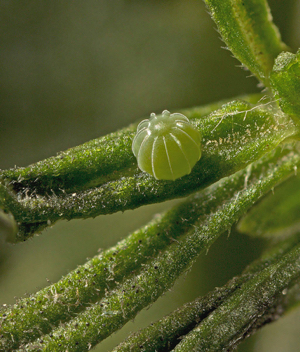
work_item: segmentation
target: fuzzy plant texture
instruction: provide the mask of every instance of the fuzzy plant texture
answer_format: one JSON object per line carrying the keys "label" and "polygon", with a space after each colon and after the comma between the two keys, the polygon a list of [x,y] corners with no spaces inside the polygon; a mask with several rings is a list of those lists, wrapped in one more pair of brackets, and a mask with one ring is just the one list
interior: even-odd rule
{"label": "fuzzy plant texture", "polygon": [[300,252],[299,213],[300,209],[300,180],[296,172],[300,164],[300,51],[293,54],[281,40],[280,34],[273,22],[267,0],[204,0],[207,8],[227,48],[257,78],[262,92],[204,106],[180,110],[201,135],[201,157],[189,174],[174,180],[159,180],[139,169],[131,146],[139,122],[100,138],[88,142],[26,167],[0,170],[0,231],[7,241],[13,243],[23,242],[60,220],[84,219],[136,208],[145,205],[186,197],[177,204],[125,238],[113,247],[102,251],[56,282],[31,295],[18,299],[15,304],[2,307],[0,311],[0,351],[44,351],[59,352],[88,351],[122,327],[171,288],[179,277],[189,269],[199,254],[205,253],[222,234],[235,226],[240,233],[277,240],[268,242],[268,249],[238,276],[234,277],[223,286],[180,307],[163,318],[129,336],[112,351],[118,352],[191,351],[229,351],[266,324],[287,313],[299,304]]}

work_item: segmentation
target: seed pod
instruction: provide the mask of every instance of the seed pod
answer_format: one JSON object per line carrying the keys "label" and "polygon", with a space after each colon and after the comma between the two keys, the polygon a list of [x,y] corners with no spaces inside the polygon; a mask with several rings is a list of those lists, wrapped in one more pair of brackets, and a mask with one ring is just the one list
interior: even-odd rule
{"label": "seed pod", "polygon": [[192,169],[201,156],[201,137],[200,133],[190,122],[187,117],[179,113],[170,114],[168,110],[164,110],[161,115],[151,114],[149,119],[144,120],[137,126],[137,133],[132,144],[132,150],[137,159],[138,165],[141,170],[152,175],[157,179],[170,180],[174,180],[190,173]]}

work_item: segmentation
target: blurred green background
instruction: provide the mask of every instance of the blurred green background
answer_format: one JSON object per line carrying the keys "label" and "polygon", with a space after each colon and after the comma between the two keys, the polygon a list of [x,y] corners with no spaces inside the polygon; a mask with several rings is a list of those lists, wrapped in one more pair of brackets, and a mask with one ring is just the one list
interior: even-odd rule
{"label": "blurred green background", "polygon": [[[228,50],[220,49],[224,46],[201,0],[179,0],[49,1],[0,1],[0,98],[1,106],[0,129],[0,169],[24,166],[55,154],[60,151],[113,131],[164,109],[174,112],[179,109],[199,105],[242,94],[260,91],[254,77],[249,78],[250,73],[238,67],[239,63]],[[100,216],[93,220],[61,222],[28,242],[12,246],[1,242],[0,255],[0,304],[11,304],[18,297],[31,293],[55,281],[96,253],[98,249],[108,247],[151,219],[155,214],[169,208],[176,200],[108,216]],[[230,235],[224,234],[206,255],[201,256],[190,272],[179,280],[175,287],[149,309],[144,311],[132,322],[97,347],[94,351],[108,351],[131,332],[168,313],[178,306],[223,284],[234,275],[239,274],[244,267],[258,255],[264,246],[263,241],[254,240],[233,231]],[[240,352],[253,351],[299,352],[299,330],[294,331],[300,320],[300,313],[296,311],[278,322],[267,327],[238,347]],[[275,21],[282,33],[284,41],[295,51],[300,45],[300,0],[272,0],[270,4]]]}

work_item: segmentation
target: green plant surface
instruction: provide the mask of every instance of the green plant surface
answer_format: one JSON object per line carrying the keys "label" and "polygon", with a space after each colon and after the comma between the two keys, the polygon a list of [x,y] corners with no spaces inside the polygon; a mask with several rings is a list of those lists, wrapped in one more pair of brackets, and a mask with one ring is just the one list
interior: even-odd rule
{"label": "green plant surface", "polygon": [[[223,281],[224,285],[194,296],[198,297],[126,339],[113,352],[139,351],[150,352],[230,351],[260,328],[299,306],[300,258],[300,238],[298,226],[299,192],[300,141],[298,92],[300,84],[298,61],[299,51],[295,54],[289,53],[274,23],[266,0],[204,0],[223,40],[236,58],[267,88],[261,93],[241,95],[202,106],[170,110],[184,114],[201,138],[201,158],[196,163],[191,173],[175,180],[160,180],[140,170],[131,148],[139,121],[121,129],[25,167],[17,167],[0,171],[0,234],[8,242],[16,243],[24,241],[55,224],[59,220],[85,219],[136,209],[142,206],[187,197],[111,247],[100,251],[92,258],[49,285],[0,308],[0,352],[21,352],[34,351],[63,352],[88,351],[123,327],[172,288],[178,279],[191,268],[197,258],[205,253],[224,232],[247,233],[251,239],[263,236],[277,240],[265,242],[267,250],[242,271],[241,267]],[[165,49],[163,58],[174,76],[172,66],[183,60]],[[154,85],[165,97],[168,93],[168,83],[163,86]],[[34,258],[37,267],[43,259],[44,251]],[[148,50],[147,38],[143,38],[140,51]],[[103,31],[112,17],[103,20]],[[159,25],[155,24],[153,28],[159,38]],[[146,68],[157,56],[151,54]],[[165,19],[169,26],[177,29],[177,25]],[[182,84],[179,88],[180,94],[188,89]],[[187,2],[181,2],[179,15]],[[132,4],[124,4],[124,13]],[[140,20],[136,12],[131,20]],[[120,29],[126,32],[127,23]],[[154,6],[168,6],[167,2]],[[118,93],[119,81],[114,90]],[[179,5],[174,1],[174,10]],[[122,45],[129,46],[124,39]]]}
{"label": "green plant surface", "polygon": [[300,208],[299,204],[300,194],[300,185],[299,178],[298,176],[287,182],[277,187],[275,193],[268,194],[256,207],[251,209],[247,215],[239,222],[238,227],[239,231],[247,234],[251,236],[264,236],[270,238],[274,238],[287,235],[298,230],[299,226],[299,218]]}
{"label": "green plant surface", "polygon": [[[15,241],[22,241],[31,236],[39,225],[46,226],[60,219],[88,218],[103,214],[110,214],[122,210],[133,209],[139,206],[163,201],[177,197],[185,196],[239,170],[274,148],[285,139],[297,133],[294,124],[279,111],[275,110],[270,104],[255,106],[244,101],[238,100],[225,104],[219,109],[206,116],[197,115],[197,110],[193,109],[191,113],[193,118],[191,120],[201,132],[203,145],[202,156],[190,174],[175,181],[168,181],[156,180],[151,176],[136,170],[134,176],[125,176],[115,181],[108,182],[99,187],[92,188],[85,191],[68,194],[39,196],[34,193],[33,197],[28,197],[29,188],[25,188],[17,194],[18,201],[14,207],[11,200],[4,198],[0,200],[4,209],[13,213],[16,221],[20,224],[21,230]],[[64,174],[70,173],[68,177],[72,179],[71,169],[73,164],[71,158],[68,163],[64,164],[65,169]],[[107,164],[115,158],[119,160],[118,153],[107,156],[106,152]],[[127,152],[131,151],[132,135],[131,131],[131,138],[127,138]],[[129,131],[123,130],[118,137],[123,141],[122,134],[127,135]],[[4,184],[8,183],[8,175],[4,172]],[[110,139],[101,138],[104,144],[109,143]],[[43,169],[47,169],[47,159],[43,165]],[[78,157],[83,159],[81,150]],[[23,168],[14,172],[24,172]],[[91,163],[90,157],[86,162]],[[29,167],[26,172],[31,172]],[[14,182],[10,181],[14,187]]]}
{"label": "green plant surface", "polygon": [[[54,193],[59,194],[63,191],[66,193],[72,193],[97,186],[126,175],[126,173],[133,174],[137,172],[136,167],[136,160],[131,149],[132,140],[135,133],[138,122],[116,132],[85,143],[81,145],[58,154],[58,156],[51,157],[26,167],[3,170],[1,176],[3,182],[11,183],[12,187],[16,192],[29,190],[41,195]],[[209,104],[205,106],[184,110],[184,114],[190,118],[195,119],[200,119],[208,115],[222,106],[227,101],[222,101],[218,103]],[[263,96],[260,94],[252,94],[254,95],[240,97],[254,104]],[[110,158],[113,154],[114,158]]]}
{"label": "green plant surface", "polygon": [[[142,174],[136,167],[136,161],[132,153],[131,146],[137,123],[117,132],[60,153],[58,156],[50,158],[27,167],[1,171],[2,182],[9,183],[13,190],[22,194],[30,192],[40,195],[55,193],[59,194],[63,192],[68,194],[99,186],[108,183],[113,179],[130,174],[138,176]],[[256,138],[265,134],[265,138],[270,138],[275,144],[280,142],[288,131],[293,134],[293,127],[290,121],[280,116],[274,118],[273,114],[267,109],[271,103],[265,99],[262,104],[257,106],[253,105],[263,97],[260,93],[247,96],[243,96],[241,100],[216,103],[201,107],[186,109],[182,111],[197,127],[203,131],[203,141],[207,143],[203,151],[205,158],[212,159],[211,154],[217,154],[213,149],[213,145],[223,150],[223,154],[227,154],[234,150],[234,143],[243,144],[254,142]],[[277,133],[272,137],[270,131],[273,126]],[[124,165],[128,160],[128,154],[131,161],[125,170]],[[247,124],[240,124],[248,115]],[[281,123],[288,125],[286,129],[282,128]],[[219,163],[224,165],[224,161],[220,159]],[[279,129],[283,132],[281,138]],[[116,173],[122,169],[122,174]],[[238,140],[237,136],[241,136],[241,140]],[[201,161],[200,168],[204,166]],[[164,184],[161,180],[158,184]],[[230,130],[231,136],[227,135]]]}
{"label": "green plant surface", "polygon": [[278,102],[282,110],[293,117],[296,123],[299,124],[300,104],[298,99],[300,91],[300,50],[295,54],[288,52],[283,52],[276,58],[274,66],[270,76],[272,89],[274,93],[275,98],[278,99]]}
{"label": "green plant surface", "polygon": [[[159,296],[173,285],[176,278],[188,268],[199,253],[205,250],[215,241],[217,237],[234,224],[245,211],[274,186],[294,172],[294,166],[300,163],[300,157],[289,148],[285,149],[279,148],[276,153],[272,153],[263,160],[252,166],[250,170],[244,170],[216,185],[206,194],[207,200],[203,199],[202,194],[197,194],[190,199],[192,203],[200,201],[200,205],[207,204],[207,214],[203,214],[200,218],[184,236],[171,244],[167,249],[149,261],[145,263],[136,275],[125,280],[123,284],[119,285],[94,305],[82,312],[77,314],[72,320],[47,335],[29,345],[21,348],[30,351],[33,347],[48,351],[57,351],[71,348],[76,351],[85,351],[118,329],[138,313],[143,308],[155,301]],[[28,299],[29,306],[24,302],[20,302],[15,309],[1,313],[5,315],[2,324],[2,330],[3,334],[2,345],[15,348],[24,341],[36,337],[43,332],[51,330],[56,321],[65,320],[64,314],[70,316],[73,302],[64,302],[56,298],[58,294],[62,294],[62,300],[68,295],[63,292],[65,283],[58,283],[55,288],[50,289],[52,299],[43,292],[40,297],[33,297]],[[82,282],[84,296],[90,275],[83,270],[77,270],[75,278],[76,286],[69,277],[67,286],[75,286],[76,290],[70,293],[70,298],[80,303],[78,281]],[[109,274],[109,283],[114,280],[114,268],[108,268]],[[217,204],[215,212],[211,212],[213,208],[209,200]],[[89,302],[91,293],[87,293],[85,301]],[[18,316],[18,322],[14,321],[13,316]],[[115,254],[122,256],[122,251]],[[247,178],[247,185],[245,188],[245,178]],[[189,219],[181,219],[184,223]],[[91,285],[95,282],[92,275],[92,280]],[[52,317],[57,309],[57,315]],[[23,330],[31,332],[26,334]]]}
{"label": "green plant surface", "polygon": [[249,1],[237,0],[226,0],[222,1],[214,0],[204,0],[210,12],[212,17],[216,23],[223,40],[234,55],[246,67],[260,80],[267,86],[269,85],[269,73],[271,72],[275,59],[280,52],[287,49],[286,45],[281,42],[279,31],[273,23],[272,18],[268,4],[266,0],[253,0]]}
{"label": "green plant surface", "polygon": [[300,246],[298,245],[280,259],[280,260],[274,264],[263,270],[241,286],[231,297],[202,322],[191,332],[175,347],[174,351],[218,351],[228,349],[234,347],[242,336],[249,331],[268,309],[272,307],[278,301],[278,297],[282,295],[282,291],[287,289],[293,286],[300,276],[300,261],[299,257],[300,251]]}
{"label": "green plant surface", "polygon": [[[241,289],[241,286],[266,268],[274,264],[295,247],[299,241],[299,233],[279,245],[267,251],[257,260],[247,267],[241,275],[232,279],[221,288],[216,288],[211,292],[206,295],[184,305],[173,312],[169,315],[134,334],[130,336],[113,350],[113,352],[133,352],[137,351],[148,352],[155,351],[160,352],[172,350],[178,343],[178,339],[185,335],[195,327],[199,322],[203,323],[205,319],[209,319],[210,314],[230,299],[233,293]],[[269,304],[264,306],[264,309],[273,309],[271,300]],[[229,343],[234,343],[232,338]],[[276,296],[280,296],[279,290]],[[252,333],[249,329],[246,333]],[[250,329],[253,327],[249,324]]]}

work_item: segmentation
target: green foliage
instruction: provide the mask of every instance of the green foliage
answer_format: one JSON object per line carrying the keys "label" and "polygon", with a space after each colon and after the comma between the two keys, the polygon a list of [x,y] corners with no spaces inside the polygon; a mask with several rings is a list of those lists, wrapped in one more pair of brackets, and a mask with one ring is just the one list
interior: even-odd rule
{"label": "green foliage", "polygon": [[[188,268],[198,254],[205,250],[247,210],[258,199],[280,181],[292,173],[294,165],[300,164],[300,157],[289,148],[283,150],[279,149],[254,164],[249,169],[243,170],[228,178],[193,196],[167,213],[163,217],[130,236],[114,248],[96,257],[84,266],[77,269],[61,281],[37,294],[19,302],[12,308],[5,311],[5,317],[2,322],[3,346],[14,348],[23,343],[38,337],[42,333],[50,332],[58,322],[69,320],[71,316],[75,316],[69,323],[58,328],[48,336],[44,336],[40,349],[56,351],[59,345],[64,349],[72,348],[79,351],[83,349],[89,344],[94,345],[123,325],[144,307],[154,301],[173,284],[175,279]],[[123,284],[119,285],[91,308],[78,314],[92,300],[99,299],[104,296],[107,283],[112,281],[116,284],[125,277],[129,277]],[[132,269],[139,270],[139,275],[131,277]],[[9,318],[19,316],[18,324]],[[244,187],[246,176],[248,187]],[[172,233],[171,239],[167,234]],[[153,256],[152,260],[146,259]],[[142,244],[146,243],[146,249]],[[110,284],[111,289],[115,286]],[[98,326],[102,327],[100,332]]]}
{"label": "green foliage", "polygon": [[[13,305],[1,308],[0,316],[0,351],[87,351],[123,326],[172,287],[180,275],[189,269],[199,254],[207,251],[220,235],[231,228],[247,213],[238,226],[239,231],[258,236],[267,234],[272,237],[283,229],[290,237],[271,248],[236,277],[220,288],[187,304],[124,341],[113,351],[223,351],[231,349],[262,326],[298,303],[297,286],[300,277],[299,246],[299,235],[295,228],[299,206],[299,177],[295,176],[300,160],[298,94],[299,79],[298,54],[280,53],[287,48],[281,41],[278,30],[272,22],[268,5],[265,0],[223,1],[206,0],[207,5],[227,46],[240,61],[268,88],[272,85],[274,96],[258,94],[239,97],[229,102],[224,101],[206,106],[181,110],[202,137],[202,155],[191,173],[175,180],[158,180],[140,170],[131,149],[137,123],[121,130],[71,149],[27,167],[0,171],[0,231],[11,242],[24,241],[61,219],[89,218],[176,198],[189,197],[109,249],[105,250],[61,279],[36,293],[20,299]],[[276,205],[269,210],[275,199]],[[275,187],[275,196],[270,193]]]}
{"label": "green foliage", "polygon": [[284,52],[279,55],[276,59],[273,69],[270,76],[272,88],[276,99],[277,98],[281,108],[284,112],[292,116],[297,124],[299,124],[300,104],[298,99],[300,92],[300,50],[295,54],[288,52]]}
{"label": "green foliage", "polygon": [[[208,334],[207,336],[203,336],[206,322],[205,318],[214,311],[214,317],[216,330],[216,334],[220,336],[224,330],[226,333],[226,324],[228,323],[229,313],[233,315],[237,313],[236,306],[236,301],[246,295],[246,301],[238,302],[240,309],[239,315],[234,318],[236,323],[240,323],[244,320],[244,326],[255,324],[256,328],[263,324],[266,317],[270,320],[274,319],[279,312],[272,308],[272,301],[281,296],[279,286],[276,293],[270,293],[268,284],[269,270],[276,270],[273,265],[280,259],[285,258],[284,269],[286,273],[279,273],[279,275],[285,276],[289,284],[293,282],[293,275],[298,276],[298,265],[291,260],[295,259],[288,253],[296,247],[295,252],[299,251],[299,235],[290,238],[284,242],[268,251],[246,268],[240,276],[234,278],[221,288],[216,288],[205,296],[188,303],[174,311],[169,315],[134,334],[114,349],[113,352],[140,351],[149,352],[154,351],[161,352],[173,348],[178,344],[178,340],[181,336],[185,335],[197,325],[197,322],[204,321],[200,324],[197,332],[192,334],[188,338],[188,345],[182,344],[178,345],[179,350],[186,351],[192,350],[191,344],[191,340],[195,339],[196,343],[195,347],[202,351],[209,351],[214,344],[214,350],[220,350],[225,347],[223,335],[218,341],[215,335]],[[262,284],[258,291],[255,286],[253,294],[259,296],[254,298],[252,302],[247,298],[253,285],[247,283],[250,279],[256,282],[261,281]],[[263,296],[265,300],[264,304],[257,304],[257,306],[247,307],[252,310],[252,315],[244,313],[247,303],[257,303]],[[284,299],[281,299],[281,304],[287,306],[293,298],[293,294],[289,293]],[[238,337],[231,338],[229,333],[228,344],[226,348],[234,346],[238,341]],[[292,269],[286,265],[288,261],[293,265]],[[239,327],[235,332],[238,330],[243,333],[243,327]],[[222,318],[225,317],[225,323],[222,327]],[[230,302],[234,306],[232,310],[230,304],[226,306]],[[261,320],[260,315],[267,315]],[[265,275],[261,275],[262,269]],[[269,298],[265,299],[268,294]],[[296,260],[298,260],[296,253]]]}
{"label": "green foliage", "polygon": [[212,17],[216,23],[223,40],[234,55],[246,67],[264,84],[268,86],[269,76],[274,63],[274,59],[279,53],[287,48],[285,44],[281,42],[279,31],[273,23],[272,18],[268,4],[266,0],[253,0],[249,1],[237,0],[226,0],[222,1],[214,0],[204,0],[210,11]]}

